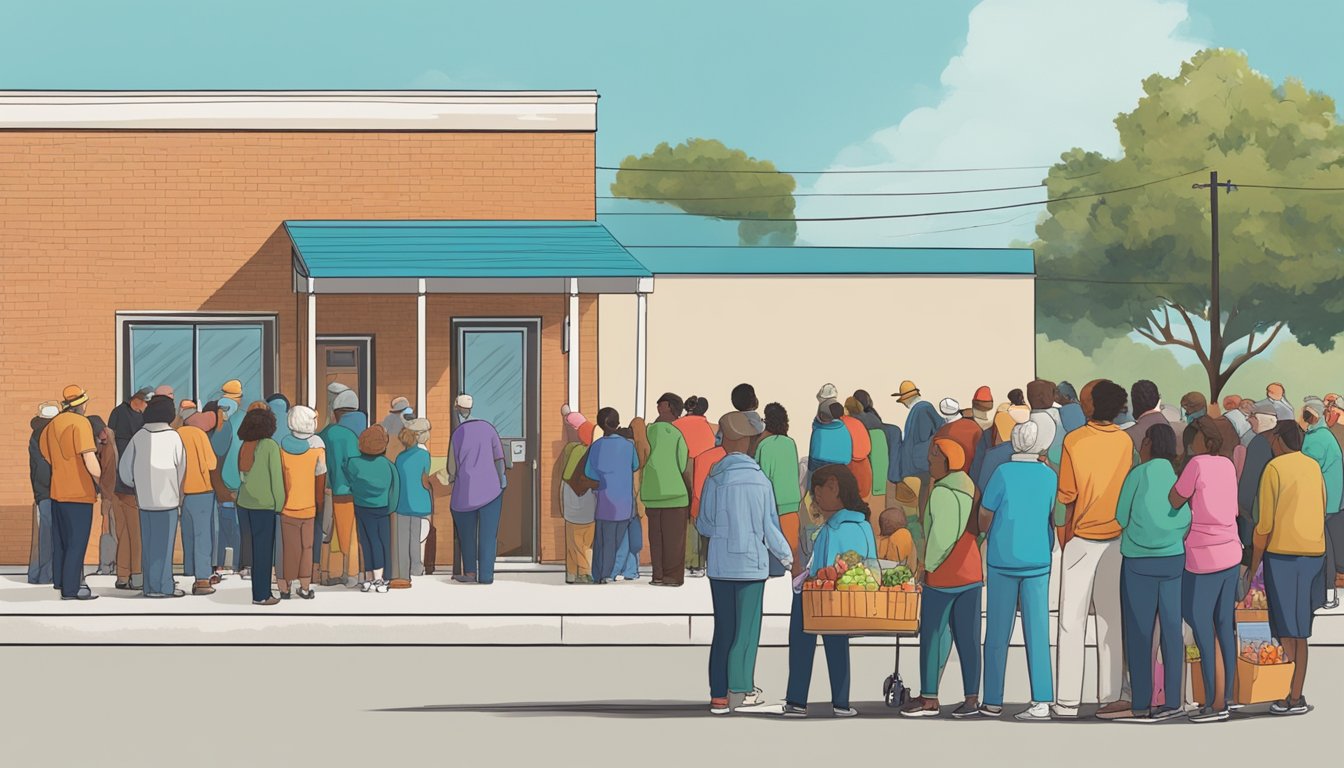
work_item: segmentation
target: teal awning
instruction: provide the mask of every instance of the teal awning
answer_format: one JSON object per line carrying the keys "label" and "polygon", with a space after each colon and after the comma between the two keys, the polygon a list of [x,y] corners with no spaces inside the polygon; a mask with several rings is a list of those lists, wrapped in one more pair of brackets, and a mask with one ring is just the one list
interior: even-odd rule
{"label": "teal awning", "polygon": [[866,248],[862,247],[670,246],[630,246],[627,250],[655,275],[1034,275],[1034,252],[1026,248]]}
{"label": "teal awning", "polygon": [[651,276],[647,268],[627,252],[600,223],[588,221],[424,221],[287,221],[284,225],[293,245],[296,273],[305,278],[619,278]]}

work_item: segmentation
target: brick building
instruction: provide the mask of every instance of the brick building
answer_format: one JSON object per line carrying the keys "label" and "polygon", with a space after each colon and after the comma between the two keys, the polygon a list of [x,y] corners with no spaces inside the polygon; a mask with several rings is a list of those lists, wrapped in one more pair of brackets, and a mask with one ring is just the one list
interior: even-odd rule
{"label": "brick building", "polygon": [[[448,404],[459,391],[471,391],[508,443],[512,465],[501,536],[500,555],[534,562],[564,559],[553,463],[562,440],[561,405],[570,401],[592,415],[600,404],[616,404],[625,419],[644,412],[663,389],[709,395],[717,413],[736,380],[752,380],[764,397],[803,409],[821,381],[846,376],[875,390],[924,373],[925,385],[966,388],[970,374],[1005,391],[1032,375],[1033,290],[1030,251],[950,252],[921,260],[894,250],[767,257],[766,248],[737,267],[664,253],[633,255],[595,221],[596,92],[0,92],[0,385],[8,401],[0,419],[0,565],[27,562],[32,509],[25,448],[32,414],[69,382],[83,385],[92,395],[89,412],[105,415],[134,387],[171,383],[181,398],[211,399],[226,378],[244,379],[244,404],[274,391],[324,410],[325,382],[341,379],[357,389],[373,421],[381,419],[393,397],[404,396],[435,423],[431,455],[446,455]],[[939,363],[937,343],[914,344],[906,360],[837,351],[837,371],[802,378],[791,346],[810,347],[808,311],[822,311],[838,322],[882,333],[894,290],[913,314],[935,312],[941,291],[955,286],[962,306],[1004,306],[978,371]],[[702,302],[741,290],[781,292],[779,327],[788,332],[762,346],[749,336],[763,306],[734,306],[716,317]],[[804,307],[822,284],[863,299]],[[451,518],[436,512],[440,562],[451,554]],[[688,340],[705,334],[705,365],[685,365]],[[793,421],[801,432],[811,415],[806,410]]]}

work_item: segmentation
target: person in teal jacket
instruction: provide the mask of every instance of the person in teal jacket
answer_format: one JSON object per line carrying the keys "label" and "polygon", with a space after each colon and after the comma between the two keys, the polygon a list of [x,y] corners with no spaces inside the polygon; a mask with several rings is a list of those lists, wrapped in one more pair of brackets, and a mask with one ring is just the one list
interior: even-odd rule
{"label": "person in teal jacket", "polygon": [[852,459],[853,448],[852,439],[847,428],[841,420],[845,410],[842,405],[832,400],[820,405],[812,427],[812,433],[809,446],[808,465],[809,475],[825,465],[838,464],[848,465]]}
{"label": "person in teal jacket", "polygon": [[[355,555],[357,544],[355,509],[345,468],[349,460],[358,456],[358,437],[367,426],[367,416],[358,410],[358,397],[352,390],[344,389],[332,394],[333,418],[318,434],[326,449],[326,462],[328,469],[327,491],[331,501],[330,505],[323,504],[322,521],[314,526],[314,561],[319,564],[319,582],[326,586],[341,584],[351,588],[362,581],[355,575],[358,559]],[[332,547],[322,546],[325,539]],[[325,572],[321,565],[326,562]]]}
{"label": "person in teal jacket", "polygon": [[[1139,448],[1140,464],[1131,470],[1124,481],[1116,509],[1116,521],[1121,527],[1122,570],[1121,574],[1122,628],[1132,690],[1132,709],[1137,716],[1160,720],[1181,715],[1179,694],[1184,676],[1182,616],[1182,587],[1186,561],[1184,542],[1193,518],[1189,504],[1174,509],[1168,498],[1178,479],[1173,465],[1177,454],[1175,432],[1168,424],[1154,424],[1144,433]],[[1164,672],[1165,702],[1161,708],[1150,708],[1154,685],[1151,658],[1155,622],[1159,626]]]}
{"label": "person in teal jacket", "polygon": [[[824,519],[813,543],[811,560],[808,566],[808,577],[813,578],[821,568],[833,565],[838,557],[849,551],[855,552],[866,562],[877,559],[877,547],[870,520],[870,509],[862,497],[856,478],[845,464],[833,464],[821,467],[812,473],[810,484],[813,500]],[[816,647],[816,636],[803,630],[801,591],[794,591],[789,634],[789,677],[783,715],[787,717],[806,717],[808,698]],[[850,705],[850,672],[849,637],[841,635],[827,635],[822,637],[830,682],[833,713],[836,717],[851,717],[858,714]]]}
{"label": "person in teal jacket", "polygon": [[1327,590],[1325,609],[1330,610],[1338,607],[1339,603],[1336,593],[1337,574],[1344,562],[1340,562],[1339,550],[1344,548],[1344,541],[1339,541],[1344,530],[1336,519],[1344,502],[1344,455],[1338,442],[1328,428],[1324,418],[1325,408],[1323,400],[1315,397],[1308,397],[1302,412],[1302,421],[1307,426],[1302,445],[1302,453],[1312,458],[1320,465],[1326,488],[1326,561],[1325,582]]}
{"label": "person in teal jacket", "polygon": [[399,480],[395,465],[384,456],[389,442],[389,437],[381,425],[374,425],[364,430],[360,435],[358,444],[360,455],[348,460],[345,469],[354,503],[355,515],[364,566],[364,576],[360,589],[365,592],[387,593],[388,589],[383,572],[391,556],[390,514],[397,504],[399,496]]}
{"label": "person in teal jacket", "polygon": [[271,592],[276,521],[283,509],[286,497],[279,444],[272,438],[276,429],[275,414],[265,408],[248,411],[239,424],[237,436],[242,443],[238,455],[239,483],[237,506],[239,517],[247,520],[253,558],[252,567],[252,596],[254,605],[274,605],[280,601]]}

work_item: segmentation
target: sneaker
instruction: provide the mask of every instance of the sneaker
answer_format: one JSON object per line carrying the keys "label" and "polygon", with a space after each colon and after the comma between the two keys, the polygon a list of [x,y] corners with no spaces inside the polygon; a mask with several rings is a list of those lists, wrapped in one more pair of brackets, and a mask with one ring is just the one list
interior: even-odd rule
{"label": "sneaker", "polygon": [[61,600],[77,600],[84,601],[97,599],[98,595],[94,594],[86,587],[82,587],[75,596],[70,597],[62,596]]}
{"label": "sneaker", "polygon": [[374,587],[374,591],[377,593],[387,593],[389,588],[387,583],[380,579],[375,582]]}
{"label": "sneaker", "polygon": [[284,600],[291,600],[291,593],[283,591],[279,593],[279,599]]}
{"label": "sneaker", "polygon": [[1001,716],[1003,710],[1001,706],[981,705],[979,714],[982,716],[992,718],[997,718]]}
{"label": "sneaker", "polygon": [[373,583],[368,581],[360,583],[359,587],[361,592],[369,593],[373,588]]}
{"label": "sneaker", "polygon": [[1274,715],[1299,715],[1307,713],[1310,709],[1304,696],[1295,702],[1284,700],[1274,702],[1271,706],[1269,712]]}
{"label": "sneaker", "polygon": [[706,573],[705,568],[689,568],[688,571],[688,576],[695,578],[701,578],[705,577]]}
{"label": "sneaker", "polygon": [[757,706],[766,702],[763,696],[763,691],[759,688],[754,688],[752,692],[743,695],[742,701],[737,705],[740,707],[746,707]]}
{"label": "sneaker", "polygon": [[1161,722],[1180,717],[1183,713],[1181,709],[1177,708],[1163,708],[1150,711],[1149,715],[1147,719],[1154,722]]}
{"label": "sneaker", "polygon": [[978,717],[983,714],[978,703],[973,704],[968,702],[964,702],[952,712],[952,717],[956,719],[966,719],[974,717]]}
{"label": "sneaker", "polygon": [[710,712],[714,715],[725,715],[731,712],[728,698],[712,698],[710,704]]}
{"label": "sneaker", "polygon": [[785,703],[782,708],[781,716],[788,718],[806,718],[808,714],[806,706],[800,706],[788,703]]}
{"label": "sneaker", "polygon": [[251,568],[244,568],[238,571],[239,577],[244,580],[250,580],[251,576]]}
{"label": "sneaker", "polygon": [[127,581],[119,581],[115,582],[114,587],[115,589],[120,590],[131,591],[137,589],[133,586],[129,580]]}
{"label": "sneaker", "polygon": [[923,695],[912,699],[908,704],[901,708],[900,714],[909,717],[936,717],[941,713],[936,700],[923,698]]}
{"label": "sneaker", "polygon": [[574,583],[577,585],[590,585],[594,583],[592,576],[587,574],[582,574],[575,577]]}
{"label": "sneaker", "polygon": [[1108,720],[1129,719],[1135,716],[1130,701],[1119,700],[1105,705],[1099,708],[1096,713],[1096,718],[1104,720]]}
{"label": "sneaker", "polygon": [[309,600],[314,599],[316,593],[310,588],[306,590],[301,588],[297,590],[297,595],[302,599]]}
{"label": "sneaker", "polygon": [[1027,709],[1020,712],[1014,716],[1016,720],[1029,722],[1036,721],[1047,721],[1051,719],[1051,709],[1050,705],[1044,702],[1033,702]]}
{"label": "sneaker", "polygon": [[833,707],[833,715],[838,718],[847,718],[856,717],[859,713],[852,707],[843,708]]}
{"label": "sneaker", "polygon": [[1064,720],[1077,719],[1079,716],[1079,711],[1077,707],[1054,704],[1050,705],[1050,718]]}
{"label": "sneaker", "polygon": [[264,600],[258,601],[255,600],[251,603],[254,605],[261,606],[272,606],[277,604],[280,602],[276,597],[272,596]]}
{"label": "sneaker", "polygon": [[200,596],[212,594],[216,592],[208,579],[204,579],[195,581],[192,588],[192,594],[195,596]]}
{"label": "sneaker", "polygon": [[209,581],[211,585],[219,584],[223,578],[219,573],[213,573],[210,578]]}
{"label": "sneaker", "polygon": [[1187,715],[1191,723],[1208,723],[1224,721],[1230,717],[1229,711],[1225,709],[1221,710],[1217,710],[1211,707],[1203,707]]}

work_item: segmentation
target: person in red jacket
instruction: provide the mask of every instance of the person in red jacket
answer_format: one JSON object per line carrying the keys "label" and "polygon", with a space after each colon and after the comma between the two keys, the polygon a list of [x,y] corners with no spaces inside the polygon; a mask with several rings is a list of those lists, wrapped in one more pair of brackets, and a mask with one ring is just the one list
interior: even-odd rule
{"label": "person in red jacket", "polygon": [[840,418],[850,435],[852,447],[852,458],[848,466],[857,481],[862,500],[866,501],[872,496],[873,474],[870,458],[872,450],[871,437],[866,426],[855,415],[862,412],[863,408],[856,398],[850,397],[845,402],[845,415]]}
{"label": "person in red jacket", "polygon": [[[692,489],[690,515],[690,523],[693,527],[698,517],[704,485],[714,465],[728,454],[720,444],[701,453],[693,459]],[[697,529],[689,542],[698,542],[698,547],[687,546],[687,559],[691,561],[694,552],[694,565],[688,565],[688,575],[695,577],[703,577],[706,573],[706,557],[708,546],[708,538],[700,535]]]}

